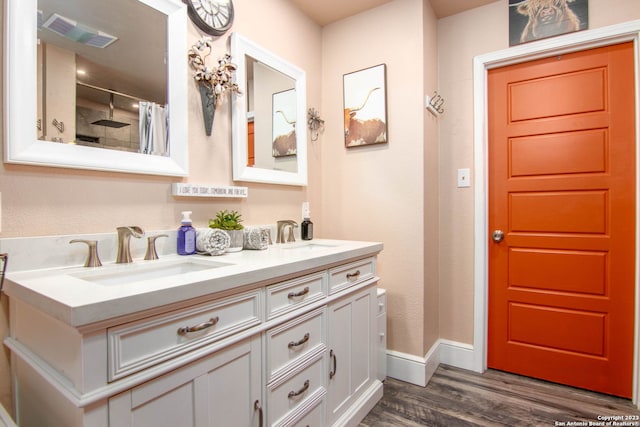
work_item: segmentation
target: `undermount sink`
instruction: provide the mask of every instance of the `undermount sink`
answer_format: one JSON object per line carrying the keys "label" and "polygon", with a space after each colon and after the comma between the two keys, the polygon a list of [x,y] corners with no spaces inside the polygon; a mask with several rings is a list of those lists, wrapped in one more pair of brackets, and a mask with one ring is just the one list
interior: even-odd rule
{"label": "undermount sink", "polygon": [[87,272],[82,272],[71,275],[74,277],[83,280],[107,286],[126,284],[145,280],[161,278],[188,273],[229,266],[234,264],[210,261],[203,261],[199,262],[195,260],[187,259],[173,262],[160,264],[155,264],[151,263],[143,265],[129,264],[113,266],[110,271],[100,270],[100,269]]}

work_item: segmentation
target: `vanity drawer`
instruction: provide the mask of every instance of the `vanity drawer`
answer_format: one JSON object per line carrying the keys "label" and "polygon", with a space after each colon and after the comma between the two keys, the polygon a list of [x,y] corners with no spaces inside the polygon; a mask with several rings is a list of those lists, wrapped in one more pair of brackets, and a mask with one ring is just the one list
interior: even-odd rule
{"label": "vanity drawer", "polygon": [[325,394],[324,380],[323,358],[322,353],[306,367],[296,374],[287,379],[269,384],[267,397],[269,425],[278,425],[283,424],[283,418],[288,417],[298,409]]}
{"label": "vanity drawer", "polygon": [[291,425],[302,427],[322,427],[326,426],[324,419],[325,411],[325,407],[324,400],[321,400],[309,411],[300,419]]}
{"label": "vanity drawer", "polygon": [[266,299],[267,305],[267,318],[271,319],[313,302],[320,300],[326,296],[327,282],[327,275],[325,271],[284,282],[268,286]]}
{"label": "vanity drawer", "polygon": [[277,327],[270,329],[266,334],[266,352],[268,376],[269,380],[278,376],[289,367],[322,347],[326,346],[325,320],[326,316],[326,307],[308,313]]}
{"label": "vanity drawer", "polygon": [[190,308],[160,315],[108,329],[108,380],[113,381],[159,363],[183,354],[202,346],[261,323],[261,305],[260,290],[217,300]]}
{"label": "vanity drawer", "polygon": [[325,422],[326,414],[326,405],[325,401],[326,393],[316,393],[312,398],[304,402],[304,406],[297,407],[294,412],[290,412],[286,417],[279,419],[277,423],[271,425],[274,427],[324,427],[328,424]]}
{"label": "vanity drawer", "polygon": [[375,258],[371,257],[372,258],[367,258],[348,264],[334,268],[329,271],[329,293],[332,294],[339,291],[370,278],[375,276]]}

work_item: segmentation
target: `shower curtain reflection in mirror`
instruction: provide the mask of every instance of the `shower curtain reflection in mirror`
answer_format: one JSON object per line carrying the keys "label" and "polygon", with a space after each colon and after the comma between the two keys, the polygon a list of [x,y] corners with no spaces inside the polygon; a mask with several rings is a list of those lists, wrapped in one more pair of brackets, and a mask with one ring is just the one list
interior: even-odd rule
{"label": "shower curtain reflection in mirror", "polygon": [[139,118],[140,152],[144,154],[162,155],[164,156],[168,155],[168,129],[169,125],[168,116],[168,105],[162,106],[152,102],[147,102],[141,101],[139,104]]}

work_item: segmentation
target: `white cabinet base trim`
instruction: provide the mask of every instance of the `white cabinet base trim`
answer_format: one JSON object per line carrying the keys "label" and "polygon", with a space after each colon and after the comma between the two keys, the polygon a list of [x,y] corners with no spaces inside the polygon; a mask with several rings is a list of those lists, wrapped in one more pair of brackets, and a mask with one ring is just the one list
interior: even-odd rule
{"label": "white cabinet base trim", "polygon": [[336,420],[332,427],[353,426],[357,426],[368,413],[374,408],[377,403],[383,396],[383,383],[376,379],[369,387],[349,408],[340,418]]}

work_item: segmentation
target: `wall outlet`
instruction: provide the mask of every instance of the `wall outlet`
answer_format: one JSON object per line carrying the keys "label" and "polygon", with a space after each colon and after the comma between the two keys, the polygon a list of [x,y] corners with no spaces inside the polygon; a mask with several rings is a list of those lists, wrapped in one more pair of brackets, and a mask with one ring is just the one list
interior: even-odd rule
{"label": "wall outlet", "polygon": [[464,168],[462,169],[458,169],[457,172],[457,187],[460,188],[470,187],[471,186],[470,181],[470,169],[468,168]]}

